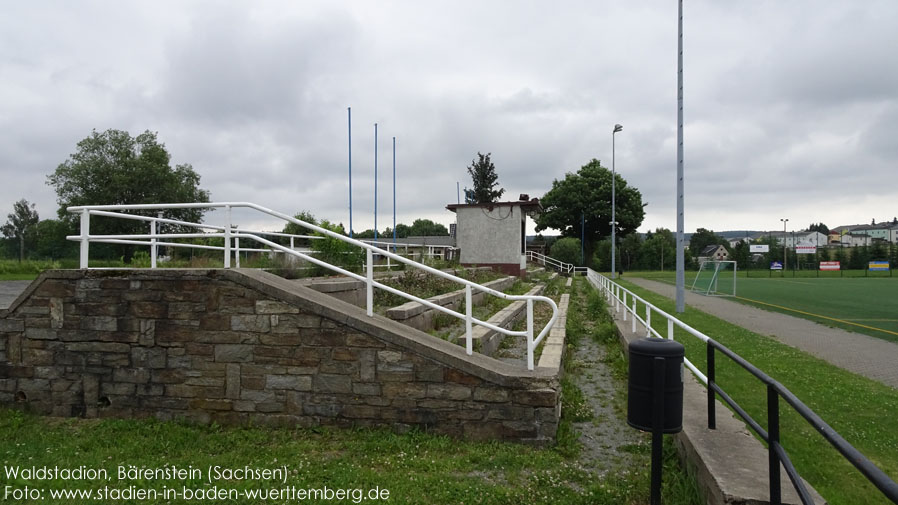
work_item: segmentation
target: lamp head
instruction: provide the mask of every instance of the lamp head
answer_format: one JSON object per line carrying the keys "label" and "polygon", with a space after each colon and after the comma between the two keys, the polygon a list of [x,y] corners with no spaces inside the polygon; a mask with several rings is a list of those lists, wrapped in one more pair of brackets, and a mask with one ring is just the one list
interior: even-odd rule
{"label": "lamp head", "polygon": [[619,124],[615,124],[613,129],[613,133],[616,133],[622,131],[623,126]]}

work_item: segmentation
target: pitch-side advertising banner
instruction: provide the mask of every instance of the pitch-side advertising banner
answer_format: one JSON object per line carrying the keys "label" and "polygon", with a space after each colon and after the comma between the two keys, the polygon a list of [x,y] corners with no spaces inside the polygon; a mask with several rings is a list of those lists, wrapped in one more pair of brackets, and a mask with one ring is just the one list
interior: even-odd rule
{"label": "pitch-side advertising banner", "polygon": [[816,254],[816,246],[812,244],[797,244],[795,248],[797,254]]}
{"label": "pitch-side advertising banner", "polygon": [[765,253],[769,252],[769,245],[765,244],[760,244],[758,245],[750,245],[750,253]]}
{"label": "pitch-side advertising banner", "polygon": [[869,261],[869,271],[888,271],[890,267],[888,261]]}
{"label": "pitch-side advertising banner", "polygon": [[840,270],[840,261],[821,261],[819,267],[820,270]]}
{"label": "pitch-side advertising banner", "polygon": [[783,270],[783,266],[782,262],[776,261],[774,261],[770,263],[770,269],[773,270]]}

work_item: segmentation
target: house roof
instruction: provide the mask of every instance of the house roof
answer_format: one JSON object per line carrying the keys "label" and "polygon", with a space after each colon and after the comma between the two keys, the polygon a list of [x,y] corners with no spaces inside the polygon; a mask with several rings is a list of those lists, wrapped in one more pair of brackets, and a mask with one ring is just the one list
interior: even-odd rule
{"label": "house roof", "polygon": [[717,244],[713,244],[707,246],[701,251],[700,256],[708,256],[715,253],[718,249],[719,248],[724,246],[722,246]]}
{"label": "house roof", "polygon": [[449,204],[445,208],[455,213],[460,208],[483,208],[492,209],[498,207],[506,207],[520,206],[524,212],[539,211],[543,210],[538,198],[532,198],[534,199],[508,202],[495,202],[479,204]]}

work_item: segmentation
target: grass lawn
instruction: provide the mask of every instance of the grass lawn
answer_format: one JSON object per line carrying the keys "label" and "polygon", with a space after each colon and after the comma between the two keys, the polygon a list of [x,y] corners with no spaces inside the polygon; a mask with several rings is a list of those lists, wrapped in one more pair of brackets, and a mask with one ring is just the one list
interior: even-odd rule
{"label": "grass lawn", "polygon": [[[783,384],[835,429],[841,435],[893,479],[898,478],[898,390],[846,371],[768,337],[754,333],[688,307],[680,319],[725,345]],[[889,503],[853,466],[833,449],[807,422],[781,401],[781,440],[799,472],[810,483],[832,504]],[[719,354],[716,361],[718,384],[762,425],[766,427],[766,390],[760,382],[737,365]],[[686,356],[701,370],[706,370],[705,347],[698,339],[678,330],[674,337],[686,347]],[[674,313],[674,301],[623,281],[623,285],[663,310]],[[656,316],[652,325],[662,334],[666,334],[666,320]],[[639,314],[645,313],[640,305]]]}
{"label": "grass lawn", "polygon": [[5,273],[7,274],[0,273],[0,281],[23,280],[32,280],[36,279],[39,274],[35,273]]}
{"label": "grass lawn", "polygon": [[[736,281],[736,300],[764,309],[783,313],[815,321],[826,325],[898,343],[898,277],[810,277],[744,277],[740,274]],[[630,275],[674,283],[673,273],[647,272]],[[694,272],[687,272],[687,289],[690,285]]]}

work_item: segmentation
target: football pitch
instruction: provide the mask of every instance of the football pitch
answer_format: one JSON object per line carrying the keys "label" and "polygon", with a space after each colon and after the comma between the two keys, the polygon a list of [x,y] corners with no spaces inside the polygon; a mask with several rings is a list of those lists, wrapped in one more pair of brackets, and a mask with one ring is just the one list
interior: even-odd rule
{"label": "football pitch", "polygon": [[[898,343],[898,278],[876,277],[865,278],[861,277],[841,278],[826,277],[816,278],[791,277],[777,278],[754,277],[746,278],[740,273],[736,281],[736,295],[735,300],[764,309],[783,313],[812,320],[826,325]],[[673,283],[673,273],[634,273],[632,275]],[[687,290],[691,287],[695,272],[687,272],[686,279]],[[729,275],[726,279],[731,283],[733,278]],[[725,282],[723,275],[720,282]]]}

